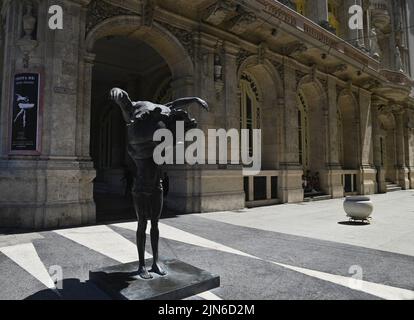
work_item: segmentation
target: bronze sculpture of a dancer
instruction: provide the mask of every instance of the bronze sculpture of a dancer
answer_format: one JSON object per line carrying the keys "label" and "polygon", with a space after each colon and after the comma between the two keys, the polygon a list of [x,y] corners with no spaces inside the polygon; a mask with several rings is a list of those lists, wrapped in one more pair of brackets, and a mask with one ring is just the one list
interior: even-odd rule
{"label": "bronze sculpture of a dancer", "polygon": [[[158,250],[159,234],[158,223],[163,207],[163,193],[160,168],[153,159],[153,152],[159,142],[153,141],[154,133],[159,129],[169,129],[175,133],[174,127],[177,121],[183,121],[186,130],[197,126],[195,119],[191,119],[183,108],[195,102],[207,110],[209,109],[207,103],[199,98],[184,98],[162,105],[156,104],[146,101],[140,101],[134,102],[130,100],[128,93],[118,88],[113,88],[110,93],[111,98],[121,109],[128,131],[128,153],[136,165],[134,184],[132,191],[134,205],[138,220],[137,243],[139,262],[138,275],[144,279],[152,279],[151,271],[162,276],[167,272],[158,264]],[[152,269],[148,272],[145,265],[145,249],[147,221],[151,220],[151,230],[150,234],[153,257]]]}

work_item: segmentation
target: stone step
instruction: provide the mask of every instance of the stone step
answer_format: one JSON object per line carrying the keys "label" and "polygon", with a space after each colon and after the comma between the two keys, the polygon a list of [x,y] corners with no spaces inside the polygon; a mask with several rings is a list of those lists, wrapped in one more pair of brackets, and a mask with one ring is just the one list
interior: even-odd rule
{"label": "stone step", "polygon": [[388,186],[386,187],[399,187],[399,185],[398,184],[390,183],[386,185]]}
{"label": "stone step", "polygon": [[307,197],[304,198],[304,202],[309,202],[320,201],[329,200],[333,198],[329,195],[317,195],[319,196]]}
{"label": "stone step", "polygon": [[401,191],[402,189],[403,188],[396,186],[394,186],[390,187],[392,186],[387,186],[387,192],[392,192]]}

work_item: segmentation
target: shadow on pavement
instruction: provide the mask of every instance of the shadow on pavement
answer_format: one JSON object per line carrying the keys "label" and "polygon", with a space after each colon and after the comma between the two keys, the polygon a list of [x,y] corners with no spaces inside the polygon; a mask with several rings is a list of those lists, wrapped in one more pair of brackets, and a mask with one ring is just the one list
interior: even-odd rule
{"label": "shadow on pavement", "polygon": [[339,222],[337,223],[341,225],[354,226],[368,226],[372,225],[368,222],[351,221],[341,221],[343,222]]}
{"label": "shadow on pavement", "polygon": [[61,289],[54,290],[48,289],[43,290],[36,293],[25,298],[24,300],[110,300],[110,298],[100,290],[90,281],[82,282],[78,279],[65,279],[61,285]]}

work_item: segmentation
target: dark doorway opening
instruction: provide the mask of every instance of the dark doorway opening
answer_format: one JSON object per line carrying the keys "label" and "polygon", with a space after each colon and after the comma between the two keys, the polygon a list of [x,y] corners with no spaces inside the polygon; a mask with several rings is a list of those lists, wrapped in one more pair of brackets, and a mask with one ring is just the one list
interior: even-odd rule
{"label": "dark doorway opening", "polygon": [[130,192],[133,180],[134,165],[127,153],[127,146],[126,127],[119,108],[109,100],[109,92],[111,88],[118,87],[128,91],[132,100],[148,100],[161,103],[171,100],[171,72],[165,60],[151,47],[140,40],[130,36],[109,36],[96,41],[94,48],[96,56],[93,70],[91,102],[92,107],[91,116],[91,154],[97,174],[94,184],[94,199],[97,207],[97,223],[135,219],[135,214],[132,199]]}

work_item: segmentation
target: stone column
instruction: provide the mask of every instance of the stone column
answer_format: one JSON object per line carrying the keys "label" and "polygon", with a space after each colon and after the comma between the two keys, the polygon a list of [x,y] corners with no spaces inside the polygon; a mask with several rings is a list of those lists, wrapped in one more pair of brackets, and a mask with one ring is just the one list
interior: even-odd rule
{"label": "stone column", "polygon": [[319,25],[324,21],[328,21],[328,4],[327,0],[310,0],[312,1],[307,1],[307,5],[306,12],[307,17],[312,20]]}
{"label": "stone column", "polygon": [[344,189],[342,185],[342,170],[339,159],[338,138],[338,118],[337,120],[338,113],[336,80],[333,76],[328,76],[328,80],[327,87],[328,109],[325,115],[325,125],[327,126],[328,132],[327,141],[328,139],[327,148],[328,161],[327,166],[327,179],[325,182],[325,190],[334,198],[343,197],[344,193]]}
{"label": "stone column", "polygon": [[410,189],[414,189],[414,118],[411,111],[407,112],[406,116],[408,120],[407,123],[405,127],[405,147],[406,165],[408,166],[409,174],[410,185]]}
{"label": "stone column", "polygon": [[[371,105],[371,109],[372,117],[371,115],[372,129],[372,133],[373,137],[372,141],[373,145],[373,161],[375,168],[377,172],[376,177],[376,184],[377,182],[376,192],[381,193],[386,193],[387,191],[385,173],[384,165],[383,160],[381,154],[381,132],[379,116],[379,109],[383,103],[379,100],[373,99]],[[385,139],[383,143],[385,144]]]}
{"label": "stone column", "polygon": [[360,185],[359,192],[364,195],[374,194],[377,188],[376,175],[377,171],[374,167],[373,160],[374,149],[373,138],[373,114],[372,116],[373,109],[371,106],[372,97],[370,92],[362,89],[359,89],[359,120],[360,136],[359,141],[360,139],[360,153]]}
{"label": "stone column", "polygon": [[405,190],[410,189],[409,172],[406,163],[405,150],[406,152],[405,146],[404,129],[405,125],[404,116],[404,111],[398,111],[394,113],[396,121],[396,143],[397,159],[396,163],[398,172],[398,182],[401,187]]}
{"label": "stone column", "polygon": [[77,154],[80,159],[84,159],[91,162],[90,153],[90,133],[91,111],[91,103],[92,81],[92,71],[94,64],[95,56],[97,55],[90,53],[85,53],[84,60],[80,71],[83,72],[83,94],[82,101],[83,107],[78,112],[79,117],[77,121],[79,128],[77,131],[79,135],[78,138],[78,145],[77,143],[78,150]]}
{"label": "stone column", "polygon": [[285,58],[284,63],[284,101],[279,101],[284,104],[278,109],[284,112],[279,116],[283,117],[284,123],[282,140],[283,148],[283,152],[280,157],[281,161],[280,166],[281,172],[279,188],[279,194],[283,203],[289,203],[302,202],[304,198],[304,194],[302,186],[302,181],[303,169],[299,162],[299,146],[298,121],[297,90],[296,67],[293,61],[289,58]]}

